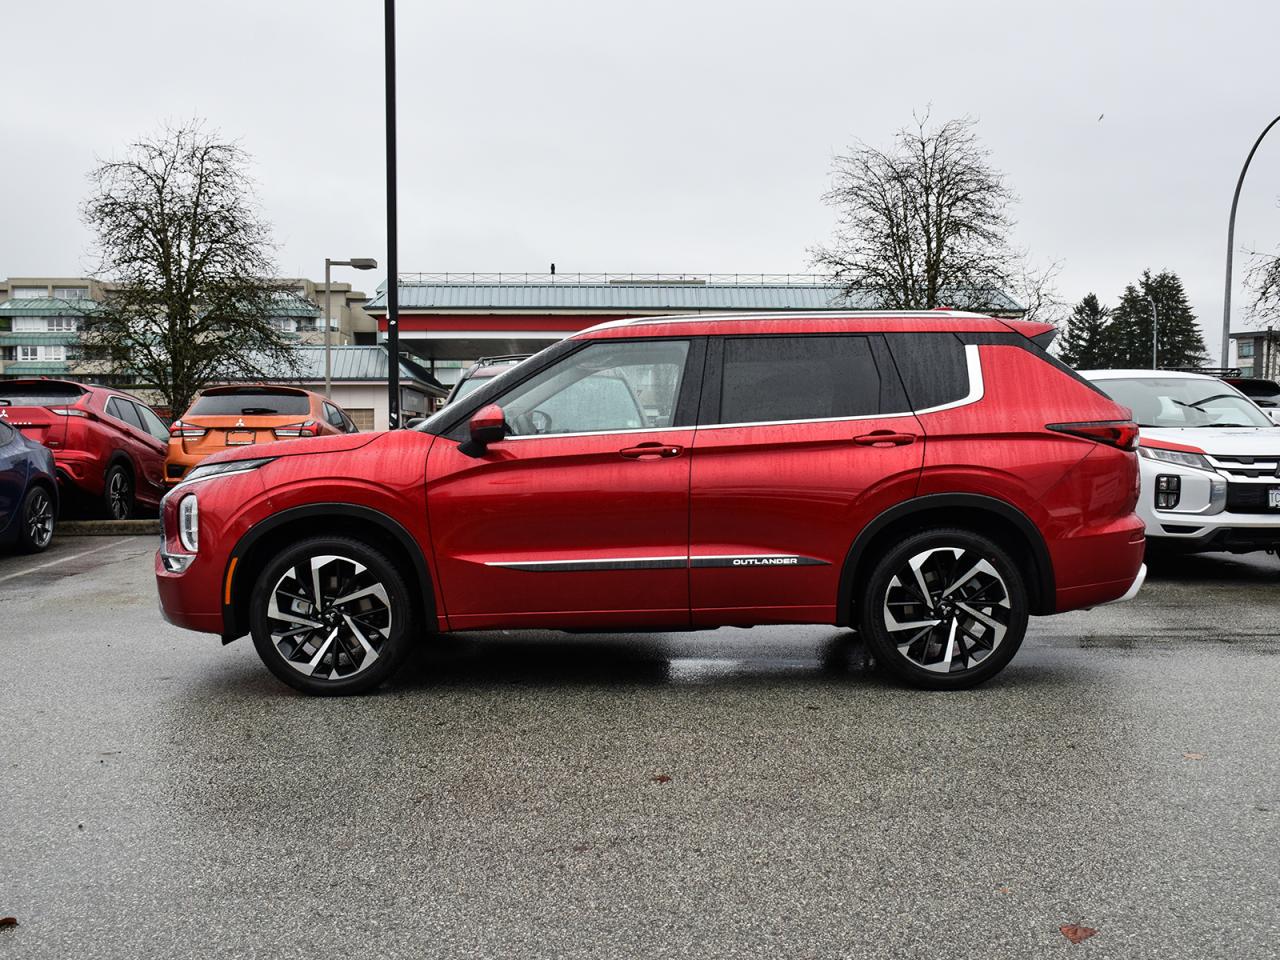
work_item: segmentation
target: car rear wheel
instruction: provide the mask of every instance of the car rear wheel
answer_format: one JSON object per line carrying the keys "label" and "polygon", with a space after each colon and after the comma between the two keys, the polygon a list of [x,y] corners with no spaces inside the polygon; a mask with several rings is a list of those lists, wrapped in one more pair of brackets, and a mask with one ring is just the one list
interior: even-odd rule
{"label": "car rear wheel", "polygon": [[250,603],[250,625],[255,647],[267,667],[284,683],[309,694],[334,695],[364,693],[377,687],[396,670],[406,655],[413,629],[413,607],[408,589],[389,558],[356,539],[323,537],[306,540],[289,547],[263,569],[253,588]]}
{"label": "car rear wheel", "polygon": [[127,468],[120,464],[114,464],[107,471],[104,484],[104,506],[109,519],[126,520],[133,516],[135,503],[133,479]]}
{"label": "car rear wheel", "polygon": [[22,504],[20,517],[19,548],[25,552],[34,553],[44,551],[50,544],[54,533],[55,516],[53,500],[48,490],[41,485],[33,485],[28,490]]}
{"label": "car rear wheel", "polygon": [[875,565],[863,591],[858,612],[858,623],[878,662],[902,681],[927,689],[959,689],[973,686],[992,678],[1013,658],[1025,635],[1029,612],[1028,596],[1021,574],[1006,549],[982,535],[959,529],[944,529],[913,534],[885,553]]}

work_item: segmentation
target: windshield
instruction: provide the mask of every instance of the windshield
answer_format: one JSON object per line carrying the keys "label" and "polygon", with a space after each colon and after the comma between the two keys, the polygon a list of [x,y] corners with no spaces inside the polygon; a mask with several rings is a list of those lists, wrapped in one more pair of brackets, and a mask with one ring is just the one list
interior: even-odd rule
{"label": "windshield", "polygon": [[1254,404],[1232,387],[1218,380],[1191,378],[1165,378],[1154,377],[1097,380],[1096,384],[1115,401],[1129,407],[1140,427],[1179,428],[1272,427],[1272,423]]}
{"label": "windshield", "polygon": [[205,394],[198,398],[187,412],[187,416],[265,415],[301,415],[310,412],[310,401],[308,395],[260,391],[235,391],[237,392]]}
{"label": "windshield", "polygon": [[471,377],[459,383],[453,396],[451,402],[455,401],[473,392],[473,391],[489,382],[491,378],[487,378]]}
{"label": "windshield", "polygon": [[1275,399],[1280,397],[1280,385],[1272,381],[1266,380],[1243,380],[1233,385],[1248,397],[1255,398]]}

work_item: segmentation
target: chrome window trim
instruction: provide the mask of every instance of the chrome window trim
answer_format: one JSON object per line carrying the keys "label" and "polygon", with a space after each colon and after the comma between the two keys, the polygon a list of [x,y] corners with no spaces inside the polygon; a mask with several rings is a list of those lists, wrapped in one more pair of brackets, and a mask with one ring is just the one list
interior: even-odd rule
{"label": "chrome window trim", "polygon": [[649,427],[575,433],[538,434],[504,437],[506,441],[575,437],[621,435],[625,434],[724,429],[747,427],[790,425],[809,423],[828,423],[902,419],[960,408],[981,401],[985,395],[985,383],[979,349],[977,344],[965,344],[964,348],[969,386],[967,395],[955,401],[920,409],[884,414],[873,414],[833,417],[765,421],[703,424],[695,426],[667,427]]}
{"label": "chrome window trim", "polygon": [[502,442],[557,438],[603,436],[642,433],[652,433],[682,431],[692,431],[698,428],[691,425],[676,427],[656,427],[624,428],[612,430],[560,433],[513,435],[504,437]]}

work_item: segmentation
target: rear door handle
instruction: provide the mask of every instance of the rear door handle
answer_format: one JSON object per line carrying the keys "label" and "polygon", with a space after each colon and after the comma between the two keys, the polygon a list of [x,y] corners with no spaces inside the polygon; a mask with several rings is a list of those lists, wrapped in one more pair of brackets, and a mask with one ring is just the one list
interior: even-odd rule
{"label": "rear door handle", "polygon": [[896,433],[885,429],[854,437],[854,442],[860,445],[880,447],[902,446],[914,443],[916,439],[915,434]]}
{"label": "rear door handle", "polygon": [[647,442],[635,446],[623,449],[619,451],[620,456],[631,459],[656,459],[678,457],[682,452],[684,447],[656,442]]}

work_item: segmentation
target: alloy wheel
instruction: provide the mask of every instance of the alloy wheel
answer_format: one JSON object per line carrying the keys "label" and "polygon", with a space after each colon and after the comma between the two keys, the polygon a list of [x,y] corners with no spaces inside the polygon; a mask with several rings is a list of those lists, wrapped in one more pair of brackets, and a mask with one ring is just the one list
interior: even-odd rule
{"label": "alloy wheel", "polygon": [[286,664],[306,677],[323,680],[347,679],[370,668],[380,657],[391,635],[393,616],[388,590],[366,566],[348,557],[329,554],[305,558],[286,570],[272,589],[266,613],[271,642]]}
{"label": "alloy wheel", "polygon": [[36,488],[31,495],[25,520],[27,538],[31,545],[38,549],[42,549],[48,545],[52,538],[54,527],[54,513],[52,500],[44,490]]}
{"label": "alloy wheel", "polygon": [[1006,584],[990,559],[971,549],[947,546],[931,548],[916,554],[890,579],[883,603],[884,624],[890,640],[901,656],[916,666],[932,672],[954,674],[974,669],[991,656],[1005,638],[1013,612]]}
{"label": "alloy wheel", "polygon": [[107,495],[109,510],[114,520],[121,520],[128,519],[131,505],[131,491],[128,475],[122,470],[115,470],[109,479]]}

